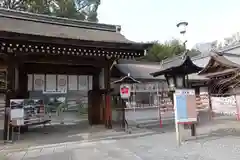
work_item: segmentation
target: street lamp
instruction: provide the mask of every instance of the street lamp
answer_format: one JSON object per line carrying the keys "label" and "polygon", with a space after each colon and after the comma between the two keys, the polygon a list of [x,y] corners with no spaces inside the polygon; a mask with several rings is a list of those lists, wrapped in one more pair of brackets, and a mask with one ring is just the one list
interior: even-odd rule
{"label": "street lamp", "polygon": [[169,88],[170,91],[175,91],[176,88],[181,89],[179,88],[184,88],[185,86],[185,76],[181,74],[173,74],[175,75],[171,74],[166,74],[164,75],[167,81]]}
{"label": "street lamp", "polygon": [[186,27],[188,26],[188,22],[182,21],[183,22],[179,22],[177,25],[177,26],[180,30],[180,34],[183,34],[183,36],[186,32]]}
{"label": "street lamp", "polygon": [[[180,33],[184,39],[185,32],[186,34],[186,29],[188,25],[188,22],[182,21],[183,22],[179,22],[177,25],[177,26],[179,29]],[[188,87],[188,75],[184,76],[184,80],[183,78],[181,81],[184,81],[179,83],[182,84],[184,82],[185,86],[184,84],[184,87]],[[196,130],[195,126],[196,128],[195,124],[192,124],[191,127],[191,133],[194,137],[196,134]],[[186,56],[187,55],[187,51],[186,46],[187,41],[186,39],[182,40],[184,41],[183,44],[185,52]],[[186,80],[185,78],[185,77],[186,77]]]}
{"label": "street lamp", "polygon": [[[177,25],[178,29],[179,28],[180,33],[184,38],[185,32],[186,34],[186,29],[188,25],[188,22],[182,21],[183,22],[179,22]],[[184,40],[183,44],[185,51],[186,49],[186,44],[187,40]]]}
{"label": "street lamp", "polygon": [[174,91],[175,89],[174,76],[170,75],[164,75],[167,81],[168,85],[170,91]]}

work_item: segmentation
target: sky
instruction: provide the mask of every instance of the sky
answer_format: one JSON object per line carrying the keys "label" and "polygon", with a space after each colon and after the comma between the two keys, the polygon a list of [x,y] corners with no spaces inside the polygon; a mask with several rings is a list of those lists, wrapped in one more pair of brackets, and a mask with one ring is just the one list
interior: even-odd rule
{"label": "sky", "polygon": [[144,42],[156,40],[162,42],[173,39],[173,38],[182,39],[176,24],[181,21],[187,21],[189,24],[187,28],[187,32],[185,36],[188,41],[187,46],[189,49],[197,43],[202,43],[217,40],[221,40],[225,37],[231,36],[234,33],[240,31],[240,20],[237,15],[240,15],[240,0],[102,0],[98,12],[99,23],[103,23],[121,25],[122,29],[121,33],[131,40],[138,42]]}

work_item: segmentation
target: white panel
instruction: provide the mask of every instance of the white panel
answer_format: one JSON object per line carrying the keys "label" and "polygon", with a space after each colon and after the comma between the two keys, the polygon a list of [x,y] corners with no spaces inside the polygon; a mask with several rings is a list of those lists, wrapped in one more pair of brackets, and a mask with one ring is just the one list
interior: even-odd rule
{"label": "white panel", "polygon": [[34,74],[34,89],[32,90],[39,91],[43,91],[44,89],[44,84],[45,86],[44,80],[44,76],[46,75],[40,74]]}
{"label": "white panel", "polygon": [[33,89],[33,75],[32,74],[28,74],[28,91],[32,91]]}
{"label": "white panel", "polygon": [[58,81],[57,86],[58,84],[57,89],[59,91],[67,91],[67,75],[58,75],[57,80],[58,78]]}
{"label": "white panel", "polygon": [[69,75],[68,78],[68,82],[69,90],[77,90],[77,85],[78,87],[77,80],[78,76],[76,75]]}
{"label": "white panel", "polygon": [[235,115],[237,113],[236,100],[234,96],[231,96],[227,97],[211,97],[212,108],[213,112],[218,113],[227,114],[232,115],[230,114]]}
{"label": "white panel", "polygon": [[56,80],[56,75],[52,74],[47,74],[46,77],[46,91],[56,91],[57,86],[55,85],[57,85]]}
{"label": "white panel", "polygon": [[92,90],[93,78],[93,76],[88,76],[88,90]]}
{"label": "white panel", "polygon": [[78,83],[79,81],[78,87],[79,85],[79,90],[84,90],[84,91],[88,90],[88,76],[84,75],[80,75],[82,76],[79,76],[79,80]]}

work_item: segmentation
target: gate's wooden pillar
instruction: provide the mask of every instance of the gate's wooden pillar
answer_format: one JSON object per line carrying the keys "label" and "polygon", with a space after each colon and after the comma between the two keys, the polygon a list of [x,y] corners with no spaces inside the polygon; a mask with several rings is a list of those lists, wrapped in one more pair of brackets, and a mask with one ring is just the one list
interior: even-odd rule
{"label": "gate's wooden pillar", "polygon": [[214,116],[214,112],[212,110],[211,95],[211,86],[213,86],[211,82],[210,82],[207,87],[208,87],[208,92],[209,106],[209,120],[212,120]]}
{"label": "gate's wooden pillar", "polygon": [[11,129],[9,130],[10,112],[10,99],[14,98],[15,94],[15,63],[16,65],[15,57],[13,55],[9,55],[7,58],[7,81],[6,98],[5,112],[4,125],[4,140],[8,140],[8,138],[11,138],[11,133],[9,132],[8,131],[12,130]]}
{"label": "gate's wooden pillar", "polygon": [[90,125],[99,124],[101,123],[101,115],[100,117],[101,110],[100,105],[101,107],[101,97],[102,99],[101,93],[99,87],[99,74],[94,74],[93,77],[93,90],[89,91],[88,98],[88,104],[89,102],[88,109],[88,117],[89,123]]}
{"label": "gate's wooden pillar", "polygon": [[105,94],[105,126],[106,128],[111,129],[112,127],[112,114],[111,101],[110,88],[111,90],[110,79],[110,69],[112,62],[113,61],[109,60],[108,59],[107,64],[104,68],[104,83],[106,91]]}
{"label": "gate's wooden pillar", "polygon": [[20,63],[18,68],[19,70],[18,69],[18,74],[19,78],[18,79],[19,83],[18,87],[17,98],[21,99],[28,98],[29,98],[28,91],[28,77],[25,67],[26,66],[22,63]]}

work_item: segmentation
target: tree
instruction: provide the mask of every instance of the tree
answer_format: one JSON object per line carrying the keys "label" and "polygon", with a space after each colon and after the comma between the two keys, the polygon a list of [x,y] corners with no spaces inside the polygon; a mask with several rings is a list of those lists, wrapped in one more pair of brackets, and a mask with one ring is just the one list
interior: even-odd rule
{"label": "tree", "polygon": [[[153,41],[153,45],[150,49],[147,55],[143,57],[142,56],[139,60],[143,61],[160,62],[165,59],[168,58],[170,58],[183,53],[185,49],[183,45],[180,44],[180,41],[173,39],[175,40],[168,41],[164,43],[154,42]],[[199,54],[200,54],[200,52],[196,50],[192,49],[193,50],[189,50],[188,53],[189,56],[195,56]]]}
{"label": "tree", "polygon": [[0,7],[11,9],[24,11],[36,13],[40,14],[44,14],[54,16],[69,18],[73,18],[74,19],[91,21],[96,22],[98,21],[97,16],[97,11],[100,4],[100,0],[0,0]]}
{"label": "tree", "polygon": [[0,0],[0,7],[7,8],[7,9],[22,10],[26,10],[27,8],[27,4],[29,3],[28,0],[24,1],[25,0]]}

